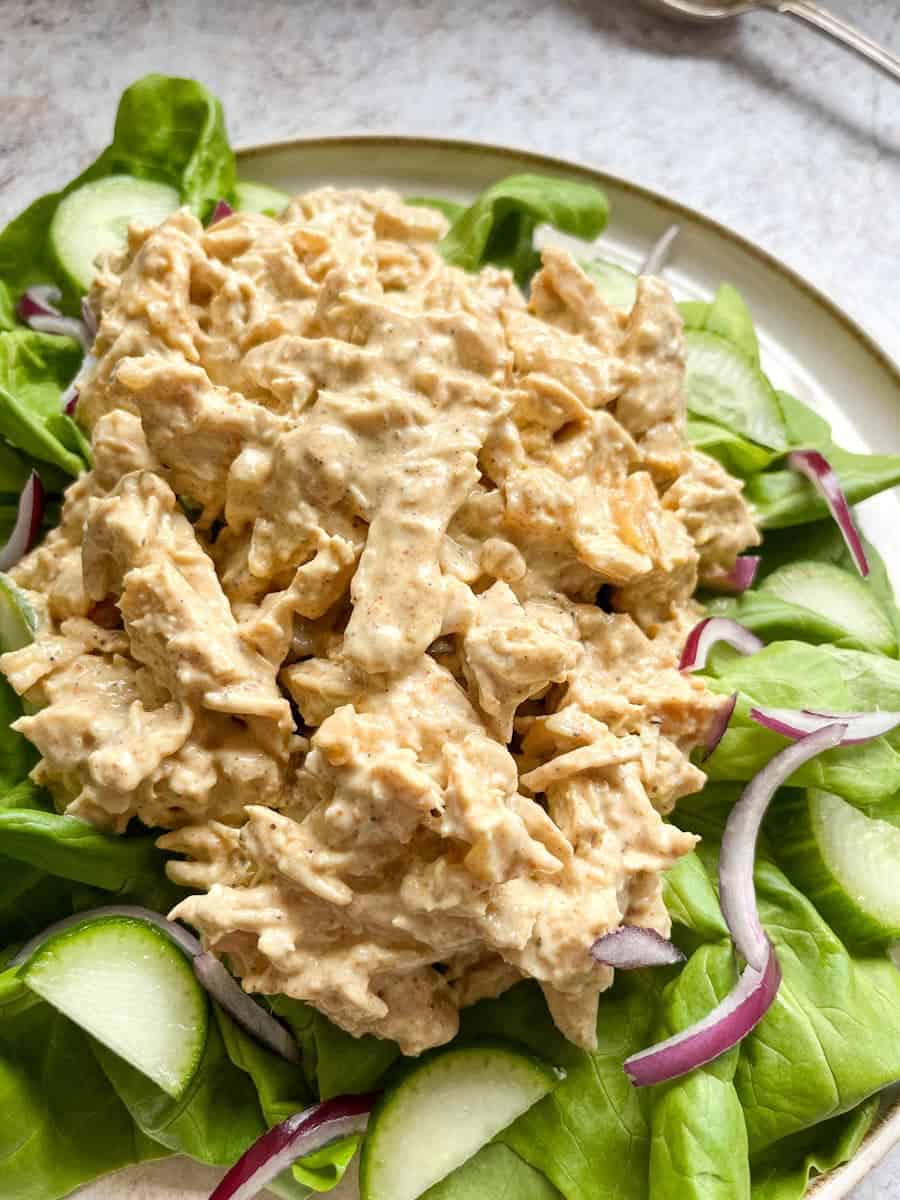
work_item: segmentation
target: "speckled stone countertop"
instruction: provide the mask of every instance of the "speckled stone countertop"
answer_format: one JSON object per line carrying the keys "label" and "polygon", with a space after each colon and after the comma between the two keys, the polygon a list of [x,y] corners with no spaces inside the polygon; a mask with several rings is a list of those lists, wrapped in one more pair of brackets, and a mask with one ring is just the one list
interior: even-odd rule
{"label": "speckled stone countertop", "polygon": [[[629,0],[293,0],[0,0],[0,219],[3,223],[33,197],[58,185],[86,163],[107,140],[116,99],[127,83],[151,69],[201,78],[222,97],[235,145],[307,134],[364,131],[427,133],[508,143],[586,162],[661,190],[702,209],[782,258],[839,302],[900,361],[900,87],[822,37],[774,14],[762,14],[713,30],[667,26]],[[829,0],[831,8],[895,49],[900,47],[899,0]],[[855,1192],[853,1200],[896,1200],[900,1195],[900,1149]]]}

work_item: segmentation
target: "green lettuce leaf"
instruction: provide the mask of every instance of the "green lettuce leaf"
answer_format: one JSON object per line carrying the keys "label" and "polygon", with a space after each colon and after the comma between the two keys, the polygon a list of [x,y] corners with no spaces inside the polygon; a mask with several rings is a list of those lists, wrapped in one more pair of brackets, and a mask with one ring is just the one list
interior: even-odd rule
{"label": "green lettuce leaf", "polygon": [[37,762],[39,757],[34,747],[19,733],[11,728],[13,722],[23,715],[22,703],[4,676],[0,676],[0,795],[4,795],[14,786],[22,782]]}
{"label": "green lettuce leaf", "polygon": [[4,1200],[58,1200],[86,1182],[130,1164],[166,1156],[167,1150],[136,1128],[119,1098],[96,1063],[88,1040],[78,1028],[27,990],[11,970],[0,975],[0,1127],[0,1176]]}
{"label": "green lettuce leaf", "polygon": [[[900,662],[882,655],[824,645],[814,647],[799,641],[775,642],[748,658],[726,650],[715,650],[710,661],[711,684],[716,691],[741,693],[729,729],[704,767],[712,780],[749,780],[777,752],[788,744],[785,739],[754,723],[748,714],[753,704],[844,711],[881,709],[900,710]],[[835,792],[868,814],[897,823],[900,816],[900,732],[896,731],[858,746],[841,746],[812,760],[791,778],[794,786],[812,786]]]}
{"label": "green lettuce leaf", "polygon": [[663,890],[664,902],[673,922],[694,934],[702,941],[714,941],[728,938],[728,931],[722,916],[716,891],[699,856],[693,852],[681,858],[673,867],[666,871],[663,877]]}
{"label": "green lettuce leaf", "polygon": [[0,335],[0,435],[11,445],[30,458],[51,464],[68,475],[77,475],[85,468],[85,459],[59,438],[60,399],[62,392],[77,372],[82,360],[81,346],[71,339],[20,329]]}
{"label": "green lettuce leaf", "polygon": [[316,1094],[323,1100],[342,1094],[362,1094],[375,1089],[387,1071],[399,1057],[400,1051],[395,1043],[369,1035],[356,1038],[336,1026],[310,1005],[298,1000],[282,996],[267,997],[270,1009],[287,1023],[301,1048],[307,1077]]}
{"label": "green lettuce leaf", "polygon": [[731,343],[755,366],[760,366],[760,349],[751,314],[739,291],[729,283],[722,283],[706,313],[703,328],[708,332],[718,335]]}
{"label": "green lettuce leaf", "polygon": [[165,873],[166,854],[156,848],[154,835],[120,836],[105,833],[79,819],[34,809],[0,808],[0,854],[43,871],[49,875],[82,883],[159,911],[168,911],[186,894],[168,880]]}
{"label": "green lettuce leaf", "polygon": [[124,91],[116,117],[113,140],[92,165],[59,192],[40,197],[0,233],[0,279],[15,298],[30,284],[54,282],[63,290],[63,309],[77,314],[79,296],[57,269],[48,245],[48,231],[59,201],[82,184],[113,174],[127,174],[168,184],[178,189],[184,202],[202,219],[218,199],[231,196],[236,179],[234,156],[228,142],[221,103],[205,88],[195,81],[150,74]]}
{"label": "green lettuce leaf", "polygon": [[438,245],[448,263],[475,272],[488,262],[511,269],[518,282],[524,286],[540,265],[540,256],[532,241],[537,225],[545,223],[573,236],[587,240],[597,238],[606,226],[609,211],[607,197],[593,186],[556,177],[522,174],[506,178],[489,187],[453,221],[451,228]]}
{"label": "green lettuce leaf", "polygon": [[716,459],[733,475],[745,479],[755,475],[769,466],[781,456],[779,452],[767,449],[718,424],[689,414],[686,429],[688,439],[694,447]]}
{"label": "green lettuce leaf", "polygon": [[776,947],[784,976],[775,1004],[743,1045],[735,1081],[745,1114],[751,1157],[756,1159],[776,1142],[857,1107],[871,1095],[900,1078],[900,974],[887,957],[852,957],[814,908],[773,864],[763,859],[757,863],[755,878],[761,918]]}
{"label": "green lettuce leaf", "polygon": [[855,1155],[878,1113],[880,1102],[878,1096],[873,1096],[850,1113],[824,1122],[800,1133],[784,1139],[762,1154],[754,1165],[752,1181],[752,1200],[802,1200],[812,1175],[827,1172],[848,1161]]}
{"label": "green lettuce leaf", "polygon": [[[828,422],[788,393],[779,391],[778,395],[791,447],[818,449],[827,459],[836,472],[849,502],[854,504],[900,484],[900,456],[851,453],[834,444]],[[785,469],[761,472],[748,481],[746,496],[754,505],[764,529],[779,529],[821,520],[828,515],[827,506],[811,483],[797,472]]]}
{"label": "green lettuce leaf", "polygon": [[[744,1114],[733,1082],[740,1054],[737,1046],[713,1062],[664,1087],[653,1090],[648,1200],[750,1200],[750,1175]],[[726,940],[698,948],[677,978],[664,990],[661,1027],[656,1031],[658,1040],[671,1036],[706,1015],[727,995],[737,981],[731,944]]]}
{"label": "green lettuce leaf", "polygon": [[510,1200],[559,1200],[560,1194],[547,1178],[502,1143],[494,1143],[487,1146],[456,1171],[424,1193],[422,1200]]}
{"label": "green lettuce leaf", "polygon": [[0,331],[6,331],[14,329],[17,323],[11,295],[7,286],[0,280]]}

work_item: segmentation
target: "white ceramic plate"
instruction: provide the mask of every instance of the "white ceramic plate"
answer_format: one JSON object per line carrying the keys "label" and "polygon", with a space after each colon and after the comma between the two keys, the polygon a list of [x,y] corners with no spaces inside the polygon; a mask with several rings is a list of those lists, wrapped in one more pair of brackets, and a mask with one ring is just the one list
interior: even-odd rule
{"label": "white ceramic plate", "polygon": [[[466,200],[500,177],[520,171],[555,173],[595,183],[607,192],[612,206],[611,222],[600,243],[602,256],[636,269],[652,243],[674,222],[682,231],[666,275],[680,298],[708,298],[724,279],[734,284],[746,298],[757,322],[766,368],[774,383],[815,407],[832,422],[837,439],[849,449],[900,453],[900,424],[895,417],[900,396],[900,370],[845,314],[781,263],[713,221],[666,198],[616,178],[568,163],[510,149],[434,139],[362,136],[295,141],[252,148],[240,153],[241,175],[295,193],[327,182],[339,186],[388,186],[406,195],[433,195]],[[180,1159],[122,1172],[81,1191],[81,1200],[204,1200],[219,1174]],[[884,1118],[850,1165],[820,1180],[810,1193],[818,1200],[841,1200],[900,1138],[900,1101],[885,1103]],[[861,512],[862,525],[886,558],[896,588],[900,589],[900,501],[893,495],[867,501]],[[346,1200],[354,1195],[352,1182],[329,1195]]]}

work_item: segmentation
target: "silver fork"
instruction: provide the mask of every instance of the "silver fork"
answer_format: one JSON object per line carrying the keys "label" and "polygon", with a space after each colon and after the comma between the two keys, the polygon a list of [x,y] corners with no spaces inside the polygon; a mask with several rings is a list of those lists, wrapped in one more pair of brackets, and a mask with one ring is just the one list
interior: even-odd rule
{"label": "silver fork", "polygon": [[853,50],[896,80],[900,81],[900,57],[811,0],[640,0],[645,7],[661,13],[673,19],[698,23],[711,23],[729,20],[751,11],[768,11],[790,16],[807,23]]}

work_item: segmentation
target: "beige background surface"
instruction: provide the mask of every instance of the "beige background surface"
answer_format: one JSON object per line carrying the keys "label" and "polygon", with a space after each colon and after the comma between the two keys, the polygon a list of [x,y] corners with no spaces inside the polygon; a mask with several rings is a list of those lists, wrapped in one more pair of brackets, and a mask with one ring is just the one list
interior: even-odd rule
{"label": "beige background surface", "polygon": [[[716,31],[680,30],[660,24],[630,0],[327,0],[0,0],[0,223],[83,166],[107,140],[117,95],[136,77],[152,69],[200,77],[222,97],[236,145],[304,134],[374,130],[486,139],[575,158],[668,192],[724,221],[787,261],[840,302],[900,361],[900,88],[818,36],[774,15],[759,15]],[[832,8],[896,49],[900,47],[899,0],[828,0]],[[899,1200],[900,1149],[854,1192],[854,1200]],[[166,1169],[174,1199],[188,1182],[177,1166]]]}

